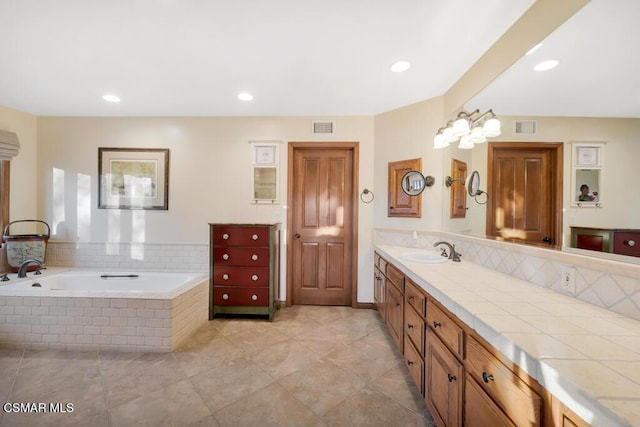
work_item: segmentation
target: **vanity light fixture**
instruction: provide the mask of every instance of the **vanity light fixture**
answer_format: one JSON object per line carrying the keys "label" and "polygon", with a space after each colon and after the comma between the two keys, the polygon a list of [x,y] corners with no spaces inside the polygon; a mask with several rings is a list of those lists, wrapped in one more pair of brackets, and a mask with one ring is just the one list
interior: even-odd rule
{"label": "vanity light fixture", "polygon": [[463,111],[459,112],[456,119],[450,121],[443,127],[438,130],[434,138],[434,149],[444,148],[460,139],[459,148],[464,149],[472,149],[474,145],[486,142],[488,137],[495,137],[501,135],[501,124],[491,109],[481,114],[479,109],[477,109],[470,113]]}

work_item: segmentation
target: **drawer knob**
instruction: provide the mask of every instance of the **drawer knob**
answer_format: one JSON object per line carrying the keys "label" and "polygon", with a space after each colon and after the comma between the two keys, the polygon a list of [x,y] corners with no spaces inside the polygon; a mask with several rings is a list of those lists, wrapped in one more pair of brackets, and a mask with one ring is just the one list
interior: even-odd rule
{"label": "drawer knob", "polygon": [[257,254],[253,254],[251,258],[251,259],[255,261],[258,260],[258,256]]}
{"label": "drawer knob", "polygon": [[223,280],[227,280],[229,279],[229,275],[227,274],[223,274]]}
{"label": "drawer knob", "polygon": [[253,234],[252,236],[252,240],[256,241],[257,239],[258,241],[258,236],[257,234]]}
{"label": "drawer knob", "polygon": [[407,324],[408,329],[413,329],[414,327],[414,325],[410,323]]}
{"label": "drawer knob", "polygon": [[635,244],[636,244],[634,240],[630,240],[622,242],[626,245],[630,246],[631,247],[635,246]]}
{"label": "drawer knob", "polygon": [[224,253],[222,257],[224,260],[228,260],[230,257],[229,255],[225,253],[225,255]]}
{"label": "drawer knob", "polygon": [[433,325],[434,329],[440,327],[441,325],[441,323],[436,321],[433,321]]}
{"label": "drawer knob", "polygon": [[251,298],[253,301],[257,301],[258,300],[258,296],[254,294],[251,296]]}
{"label": "drawer knob", "polygon": [[408,299],[410,301],[414,301],[415,297],[412,295],[413,296],[409,296]]}
{"label": "drawer knob", "polygon": [[254,274],[255,275],[251,275],[253,276],[251,277],[253,281],[257,281],[258,279],[258,275]]}
{"label": "drawer knob", "polygon": [[223,300],[227,300],[229,299],[229,295],[226,293],[222,295]]}
{"label": "drawer knob", "polygon": [[228,240],[229,236],[227,233],[224,233],[222,236],[223,240]]}
{"label": "drawer knob", "polygon": [[453,382],[457,380],[456,376],[449,374],[448,373],[448,378],[449,382]]}
{"label": "drawer knob", "polygon": [[485,372],[483,372],[482,375],[483,381],[486,383],[488,383],[494,380],[494,376]]}

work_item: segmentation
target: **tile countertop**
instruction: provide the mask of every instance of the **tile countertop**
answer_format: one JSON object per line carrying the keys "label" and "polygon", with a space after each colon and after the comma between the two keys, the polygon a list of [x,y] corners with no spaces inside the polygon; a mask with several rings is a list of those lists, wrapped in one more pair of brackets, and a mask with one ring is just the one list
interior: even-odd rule
{"label": "tile countertop", "polygon": [[640,322],[556,292],[469,262],[432,264],[406,261],[399,257],[402,253],[419,251],[421,249],[381,245],[375,245],[376,251],[440,302],[449,310],[535,379],[568,407],[590,424],[600,426],[640,426]]}

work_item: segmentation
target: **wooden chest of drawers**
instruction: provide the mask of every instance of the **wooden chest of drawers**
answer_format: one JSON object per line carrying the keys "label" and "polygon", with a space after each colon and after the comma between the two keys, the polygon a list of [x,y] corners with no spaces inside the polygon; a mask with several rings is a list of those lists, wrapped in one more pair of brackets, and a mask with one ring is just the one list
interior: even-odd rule
{"label": "wooden chest of drawers", "polygon": [[279,303],[279,247],[280,231],[279,224],[210,224],[210,319],[219,314],[267,315],[271,321]]}

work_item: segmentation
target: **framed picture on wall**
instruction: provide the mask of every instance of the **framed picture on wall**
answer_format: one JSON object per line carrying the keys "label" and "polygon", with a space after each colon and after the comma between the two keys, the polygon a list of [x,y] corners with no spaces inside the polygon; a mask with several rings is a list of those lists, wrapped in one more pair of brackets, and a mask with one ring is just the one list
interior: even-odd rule
{"label": "framed picture on wall", "polygon": [[99,147],[98,152],[98,209],[133,209],[168,210],[169,166],[169,149],[133,148],[111,148]]}

